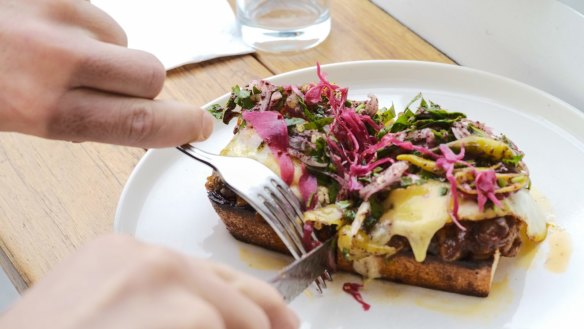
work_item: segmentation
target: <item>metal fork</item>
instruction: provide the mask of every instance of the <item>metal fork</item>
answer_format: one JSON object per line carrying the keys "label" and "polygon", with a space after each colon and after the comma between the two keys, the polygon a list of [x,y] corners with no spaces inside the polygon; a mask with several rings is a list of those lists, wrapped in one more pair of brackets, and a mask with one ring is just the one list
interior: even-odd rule
{"label": "metal fork", "polygon": [[[277,234],[295,259],[299,259],[307,252],[302,242],[303,230],[303,213],[298,199],[286,183],[270,169],[258,161],[249,158],[221,156],[203,151],[189,144],[185,144],[176,148],[181,152],[213,168],[221,177],[226,185],[241,197],[261,215]],[[317,291],[322,292],[322,287],[326,288],[326,282],[320,277],[316,282]],[[329,278],[329,273],[325,273],[325,277]]]}

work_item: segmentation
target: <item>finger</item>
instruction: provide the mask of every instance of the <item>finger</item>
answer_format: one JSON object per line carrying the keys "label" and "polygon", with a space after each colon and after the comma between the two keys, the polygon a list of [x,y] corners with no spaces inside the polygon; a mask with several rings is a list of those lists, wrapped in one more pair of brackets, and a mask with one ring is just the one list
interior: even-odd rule
{"label": "finger", "polygon": [[91,33],[92,37],[101,41],[127,47],[127,37],[122,27],[110,16],[102,10],[92,4],[88,1],[70,0],[61,0],[59,1],[52,1],[51,5],[47,7],[52,17],[59,23],[68,23],[74,26],[84,28],[87,32]]}
{"label": "finger", "polygon": [[152,99],[160,93],[166,77],[166,72],[160,61],[152,54],[142,51],[100,42],[86,42],[83,47],[78,48],[82,53],[70,84],[72,88],[82,87],[95,89],[125,95]]}
{"label": "finger", "polygon": [[267,316],[261,307],[232,286],[228,284],[205,266],[201,266],[201,262],[192,261],[185,264],[190,264],[192,271],[187,271],[188,279],[190,279],[190,286],[194,294],[198,295],[204,299],[216,308],[222,316],[227,329],[268,329],[272,328]]}
{"label": "finger", "polygon": [[188,142],[204,140],[211,134],[215,119],[206,111],[190,105],[172,101],[152,100],[120,96],[87,89],[77,89],[67,92],[60,100],[56,112],[49,120],[41,137],[75,141],[92,141],[147,148],[166,147],[180,145]]}
{"label": "finger", "polygon": [[295,313],[290,310],[284,302],[283,299],[275,289],[267,283],[244,273],[237,272],[230,268],[221,264],[211,263],[211,267],[214,272],[261,307],[264,311],[270,320],[271,328],[294,329],[299,327],[299,320]]}
{"label": "finger", "polygon": [[[188,308],[183,310],[184,312],[177,313],[177,319],[186,318],[187,320],[186,327],[194,329],[223,329],[227,328],[220,312],[214,307],[198,296],[194,296]],[[168,320],[166,323],[161,323],[162,327],[168,324]],[[189,315],[191,320],[189,322]]]}

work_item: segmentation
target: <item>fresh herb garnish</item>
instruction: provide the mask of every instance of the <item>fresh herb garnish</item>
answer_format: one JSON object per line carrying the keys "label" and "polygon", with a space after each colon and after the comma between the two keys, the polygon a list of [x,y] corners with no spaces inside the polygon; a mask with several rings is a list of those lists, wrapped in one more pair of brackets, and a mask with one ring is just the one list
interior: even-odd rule
{"label": "fresh herb garnish", "polygon": [[217,104],[213,104],[208,110],[215,118],[219,120],[223,120],[224,110],[224,109],[221,105]]}
{"label": "fresh herb garnish", "polygon": [[391,122],[396,116],[395,108],[393,104],[390,108],[383,107],[376,112],[375,116],[375,120],[379,123],[384,125],[382,126],[388,126]]}
{"label": "fresh herb garnish", "polygon": [[242,89],[237,85],[232,88],[232,94],[235,96],[234,101],[236,105],[238,105],[244,109],[252,109],[255,104],[255,103],[251,98],[252,93],[248,90],[244,89]]}
{"label": "fresh herb garnish", "polygon": [[286,125],[289,127],[291,126],[295,126],[297,125],[306,123],[306,120],[305,120],[301,118],[294,117],[292,118],[285,118]]}
{"label": "fresh herb garnish", "polygon": [[516,166],[521,162],[524,156],[523,154],[518,154],[510,158],[506,158],[502,159],[502,162],[507,165]]}
{"label": "fresh herb garnish", "polygon": [[304,124],[304,129],[307,130],[322,130],[322,128],[326,126],[333,122],[334,119],[331,117],[323,117],[310,122]]}

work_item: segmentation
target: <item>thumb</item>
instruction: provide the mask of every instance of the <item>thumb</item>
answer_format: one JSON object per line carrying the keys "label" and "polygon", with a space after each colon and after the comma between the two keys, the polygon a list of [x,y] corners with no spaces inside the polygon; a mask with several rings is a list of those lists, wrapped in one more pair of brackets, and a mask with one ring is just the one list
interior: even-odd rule
{"label": "thumb", "polygon": [[60,101],[56,113],[47,125],[45,137],[56,139],[76,141],[91,141],[147,148],[167,147],[180,145],[188,142],[205,140],[211,134],[215,120],[208,112],[190,105],[173,101],[144,99],[106,93],[89,89],[75,89],[66,93]]}

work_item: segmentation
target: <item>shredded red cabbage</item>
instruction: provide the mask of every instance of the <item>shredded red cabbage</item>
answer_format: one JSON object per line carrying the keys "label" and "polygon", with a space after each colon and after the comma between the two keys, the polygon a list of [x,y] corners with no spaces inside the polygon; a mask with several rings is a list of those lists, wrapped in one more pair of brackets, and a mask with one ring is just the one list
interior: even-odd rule
{"label": "shredded red cabbage", "polygon": [[[330,83],[326,78],[325,75],[321,70],[320,64],[317,62],[317,75],[319,78],[319,83],[313,86],[306,92],[305,97],[305,102],[312,105],[320,102],[324,92],[326,97],[333,95],[335,90],[336,90],[340,87]],[[335,97],[331,98],[329,97],[329,101],[331,102],[331,106],[336,101]]]}
{"label": "shredded red cabbage", "polygon": [[375,168],[385,164],[388,163],[393,163],[396,161],[390,157],[386,157],[388,158],[383,158],[374,162],[370,163],[366,165],[351,165],[350,167],[350,171],[351,175],[357,176],[361,176],[369,173],[375,169]]}
{"label": "shredded red cabbage", "polygon": [[349,191],[359,191],[364,188],[362,183],[358,181],[357,177],[353,176],[350,176],[350,178],[348,188]]}
{"label": "shredded red cabbage", "polygon": [[394,162],[391,158],[377,159],[375,152],[371,152],[371,146],[377,143],[375,135],[381,128],[370,116],[357,113],[354,108],[348,108],[344,105],[347,99],[348,89],[339,87],[328,82],[317,63],[317,74],[319,78],[319,83],[311,87],[306,94],[307,104],[322,100],[323,95],[328,99],[333,115],[333,121],[330,125],[330,132],[331,136],[326,139],[327,145],[331,151],[331,160],[335,167],[337,173],[345,184],[342,188],[348,191],[360,191],[364,185],[359,181],[359,177],[368,175],[376,168]]}

